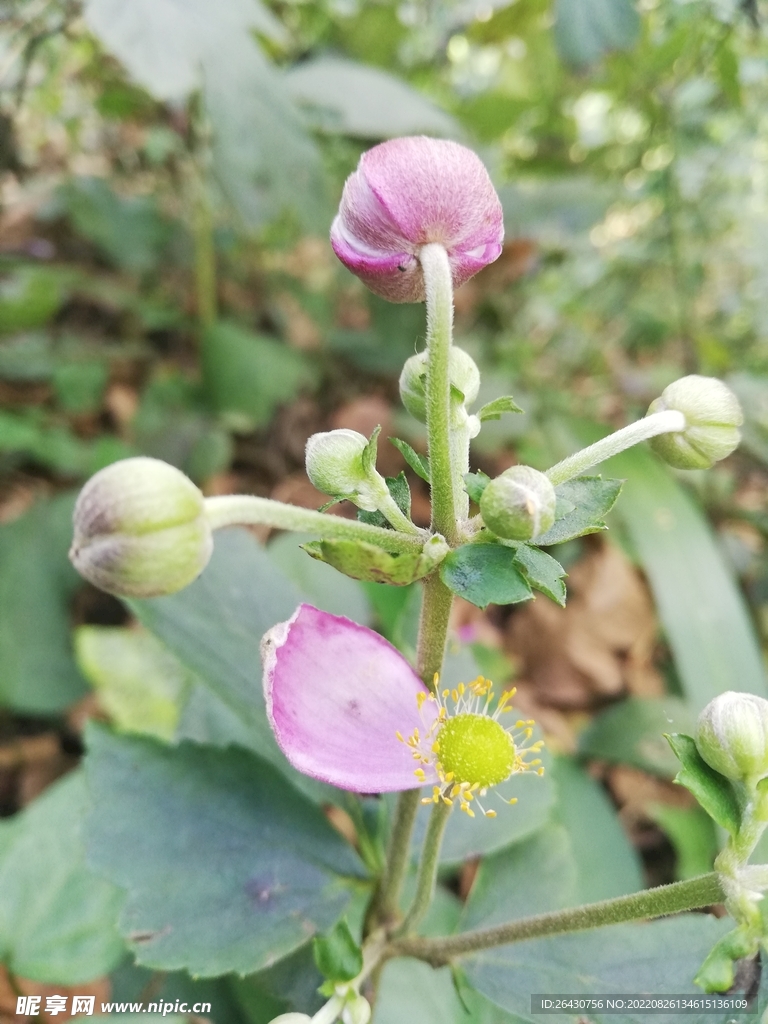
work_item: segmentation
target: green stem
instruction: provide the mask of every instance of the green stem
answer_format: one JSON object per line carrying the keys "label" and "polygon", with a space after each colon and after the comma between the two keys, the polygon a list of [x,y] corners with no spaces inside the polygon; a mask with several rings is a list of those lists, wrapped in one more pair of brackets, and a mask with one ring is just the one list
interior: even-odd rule
{"label": "green stem", "polygon": [[424,246],[418,255],[424,273],[427,313],[427,350],[428,356],[426,390],[427,429],[431,475],[432,529],[442,534],[453,547],[457,542],[456,508],[450,436],[450,352],[452,340],[453,294],[451,269],[447,253],[443,246],[434,243]]}
{"label": "green stem", "polygon": [[420,788],[403,792],[399,795],[389,839],[387,851],[385,872],[382,879],[379,897],[377,901],[376,917],[386,925],[396,919],[399,913],[402,886],[410,862],[411,840],[416,817],[420,805],[421,793]]}
{"label": "green stem", "polygon": [[417,672],[427,687],[434,690],[434,677],[442,671],[448,632],[449,619],[454,595],[443,583],[436,571],[424,581],[417,653]]}
{"label": "green stem", "polygon": [[451,429],[450,436],[453,488],[456,514],[460,522],[464,523],[469,518],[469,497],[466,491],[464,477],[469,471],[470,436],[468,426],[465,424]]}
{"label": "green stem", "polygon": [[382,494],[379,500],[378,509],[396,530],[409,534],[422,537],[423,541],[427,540],[429,536],[428,532],[419,528],[404,514],[387,490],[386,496]]}
{"label": "green stem", "polygon": [[575,453],[549,469],[545,473],[555,487],[582,474],[600,463],[638,443],[664,433],[685,431],[686,421],[683,413],[676,410],[667,410],[649,415],[613,433],[582,450]]}
{"label": "green stem", "polygon": [[406,956],[417,957],[436,966],[444,965],[455,957],[538,937],[556,935],[624,922],[653,918],[721,903],[725,895],[715,872],[696,878],[574,908],[532,916],[491,928],[477,930],[443,938],[402,937],[394,940],[387,949],[385,957]]}
{"label": "green stem", "polygon": [[201,173],[192,171],[193,213],[194,252],[197,310],[199,323],[202,330],[206,330],[216,322],[218,312],[216,274],[216,261],[212,215],[204,178]]}
{"label": "green stem", "polygon": [[433,807],[426,833],[417,882],[416,893],[412,904],[398,933],[406,935],[414,930],[422,920],[432,902],[436,886],[440,852],[444,833],[452,808],[440,799]]}
{"label": "green stem", "polygon": [[212,529],[233,525],[262,525],[285,530],[312,533],[323,539],[344,539],[368,542],[394,553],[418,552],[423,546],[423,538],[299,507],[282,503],[274,500],[247,495],[227,495],[205,499],[206,516]]}

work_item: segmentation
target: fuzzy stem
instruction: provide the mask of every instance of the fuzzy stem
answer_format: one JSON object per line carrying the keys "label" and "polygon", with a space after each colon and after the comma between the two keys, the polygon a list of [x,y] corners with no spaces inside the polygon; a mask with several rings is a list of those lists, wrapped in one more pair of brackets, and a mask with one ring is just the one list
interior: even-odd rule
{"label": "fuzzy stem", "polygon": [[386,495],[382,494],[379,500],[378,509],[381,513],[389,522],[395,530],[415,536],[420,536],[425,542],[430,535],[426,531],[421,529],[412,522],[401,510],[389,492],[387,490]]}
{"label": "fuzzy stem", "polygon": [[440,853],[444,833],[452,808],[440,799],[433,807],[426,833],[417,881],[416,893],[412,904],[400,929],[398,934],[407,934],[415,929],[423,918],[430,906],[435,892]]}
{"label": "fuzzy stem", "polygon": [[387,949],[385,957],[410,956],[422,959],[436,966],[444,965],[455,957],[538,937],[563,934],[617,923],[653,918],[712,905],[723,901],[724,893],[717,874],[713,872],[696,878],[574,908],[537,915],[493,927],[442,938],[405,937],[394,940]]}
{"label": "fuzzy stem", "polygon": [[424,581],[417,654],[417,672],[427,687],[434,689],[434,677],[442,671],[443,662],[447,640],[449,620],[454,594],[444,585],[438,573],[434,573]]}
{"label": "fuzzy stem", "polygon": [[410,862],[411,839],[421,797],[420,788],[403,792],[399,795],[388,844],[385,869],[375,912],[377,917],[386,924],[397,918],[399,910],[403,882]]}
{"label": "fuzzy stem", "polygon": [[312,533],[323,539],[345,539],[362,541],[374,544],[392,553],[417,552],[423,547],[423,536],[415,536],[283,503],[274,500],[248,495],[227,495],[205,499],[206,516],[212,529],[233,525],[262,525],[285,530]]}
{"label": "fuzzy stem", "polygon": [[582,450],[575,453],[549,469],[546,473],[552,484],[556,486],[576,477],[609,458],[640,442],[664,433],[685,431],[686,427],[685,415],[677,410],[667,410],[649,415],[613,433]]}
{"label": "fuzzy stem", "polygon": [[450,435],[450,352],[452,340],[453,294],[451,269],[447,253],[443,246],[432,242],[420,249],[419,258],[424,273],[427,313],[427,366],[426,399],[428,445],[431,471],[432,528],[443,535],[453,547],[457,541],[456,508]]}

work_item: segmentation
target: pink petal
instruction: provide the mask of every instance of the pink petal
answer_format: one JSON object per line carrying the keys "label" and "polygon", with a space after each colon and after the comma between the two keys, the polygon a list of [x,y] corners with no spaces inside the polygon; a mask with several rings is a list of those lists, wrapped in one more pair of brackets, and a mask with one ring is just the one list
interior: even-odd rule
{"label": "pink petal", "polygon": [[[418,788],[414,772],[418,765],[407,746],[397,739],[397,731],[407,738],[417,726],[424,734],[437,714],[434,702],[426,702],[419,713],[416,696],[428,690],[401,654],[378,634],[349,620],[302,604],[290,620],[277,625],[263,638],[264,688],[268,716],[278,743],[292,765],[301,772],[344,789],[364,794]],[[428,770],[427,782],[434,781]]]}

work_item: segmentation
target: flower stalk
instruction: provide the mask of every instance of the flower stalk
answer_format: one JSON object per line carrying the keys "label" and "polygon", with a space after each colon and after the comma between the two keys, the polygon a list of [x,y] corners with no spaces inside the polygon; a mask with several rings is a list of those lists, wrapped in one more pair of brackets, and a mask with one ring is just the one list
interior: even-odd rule
{"label": "flower stalk", "polygon": [[440,799],[433,806],[424,842],[423,850],[418,874],[416,892],[412,904],[398,933],[406,935],[415,930],[425,915],[430,906],[435,893],[440,851],[445,830],[452,810],[451,806]]}

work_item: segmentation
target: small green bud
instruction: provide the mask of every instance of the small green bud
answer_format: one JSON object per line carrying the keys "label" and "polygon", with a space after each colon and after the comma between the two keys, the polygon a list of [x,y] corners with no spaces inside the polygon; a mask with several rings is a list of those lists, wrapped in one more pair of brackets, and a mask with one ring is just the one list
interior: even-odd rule
{"label": "small green bud", "polygon": [[705,469],[729,455],[739,444],[741,437],[739,429],[744,420],[738,400],[731,390],[720,380],[692,374],[670,384],[649,407],[648,414],[671,410],[679,411],[685,416],[686,426],[682,431],[665,433],[651,439],[650,444],[656,454],[669,464],[680,469]]}
{"label": "small green bud", "polygon": [[768,700],[752,694],[729,691],[719,695],[708,704],[701,713],[698,720],[695,740],[698,751],[709,766],[722,775],[734,781],[756,781],[768,775]]}
{"label": "small green bud", "polygon": [[213,546],[212,533],[205,514],[204,498],[200,490],[178,469],[157,459],[138,457],[116,462],[97,473],[86,483],[77,500],[73,516],[74,536],[69,558],[79,573],[102,590],[124,597],[151,597],[174,593],[191,583],[204,569],[210,558]]}
{"label": "small green bud", "polygon": [[528,466],[512,466],[487,485],[480,499],[480,509],[485,525],[501,538],[525,541],[531,540],[549,530],[554,523],[556,499],[554,487],[546,475]]}
{"label": "small green bud", "polygon": [[319,491],[330,496],[344,496],[366,511],[378,510],[382,498],[389,494],[384,480],[373,467],[367,469],[364,454],[369,445],[369,440],[363,435],[351,429],[338,429],[333,431],[317,433],[308,438],[306,449],[306,470],[311,482]]}
{"label": "small green bud", "polygon": [[371,1009],[370,1005],[365,997],[361,995],[357,995],[349,1000],[344,1007],[342,1014],[342,1024],[369,1024],[371,1017]]}
{"label": "small green bud", "polygon": [[291,1012],[282,1014],[272,1020],[269,1024],[311,1024],[312,1018],[305,1014],[296,1012]]}
{"label": "small green bud", "polygon": [[[426,423],[426,394],[427,352],[423,351],[409,358],[404,365],[399,382],[401,399],[406,409],[420,422]],[[449,371],[451,384],[464,396],[462,406],[471,405],[477,397],[480,384],[480,372],[472,357],[460,348],[452,346],[450,352]]]}

